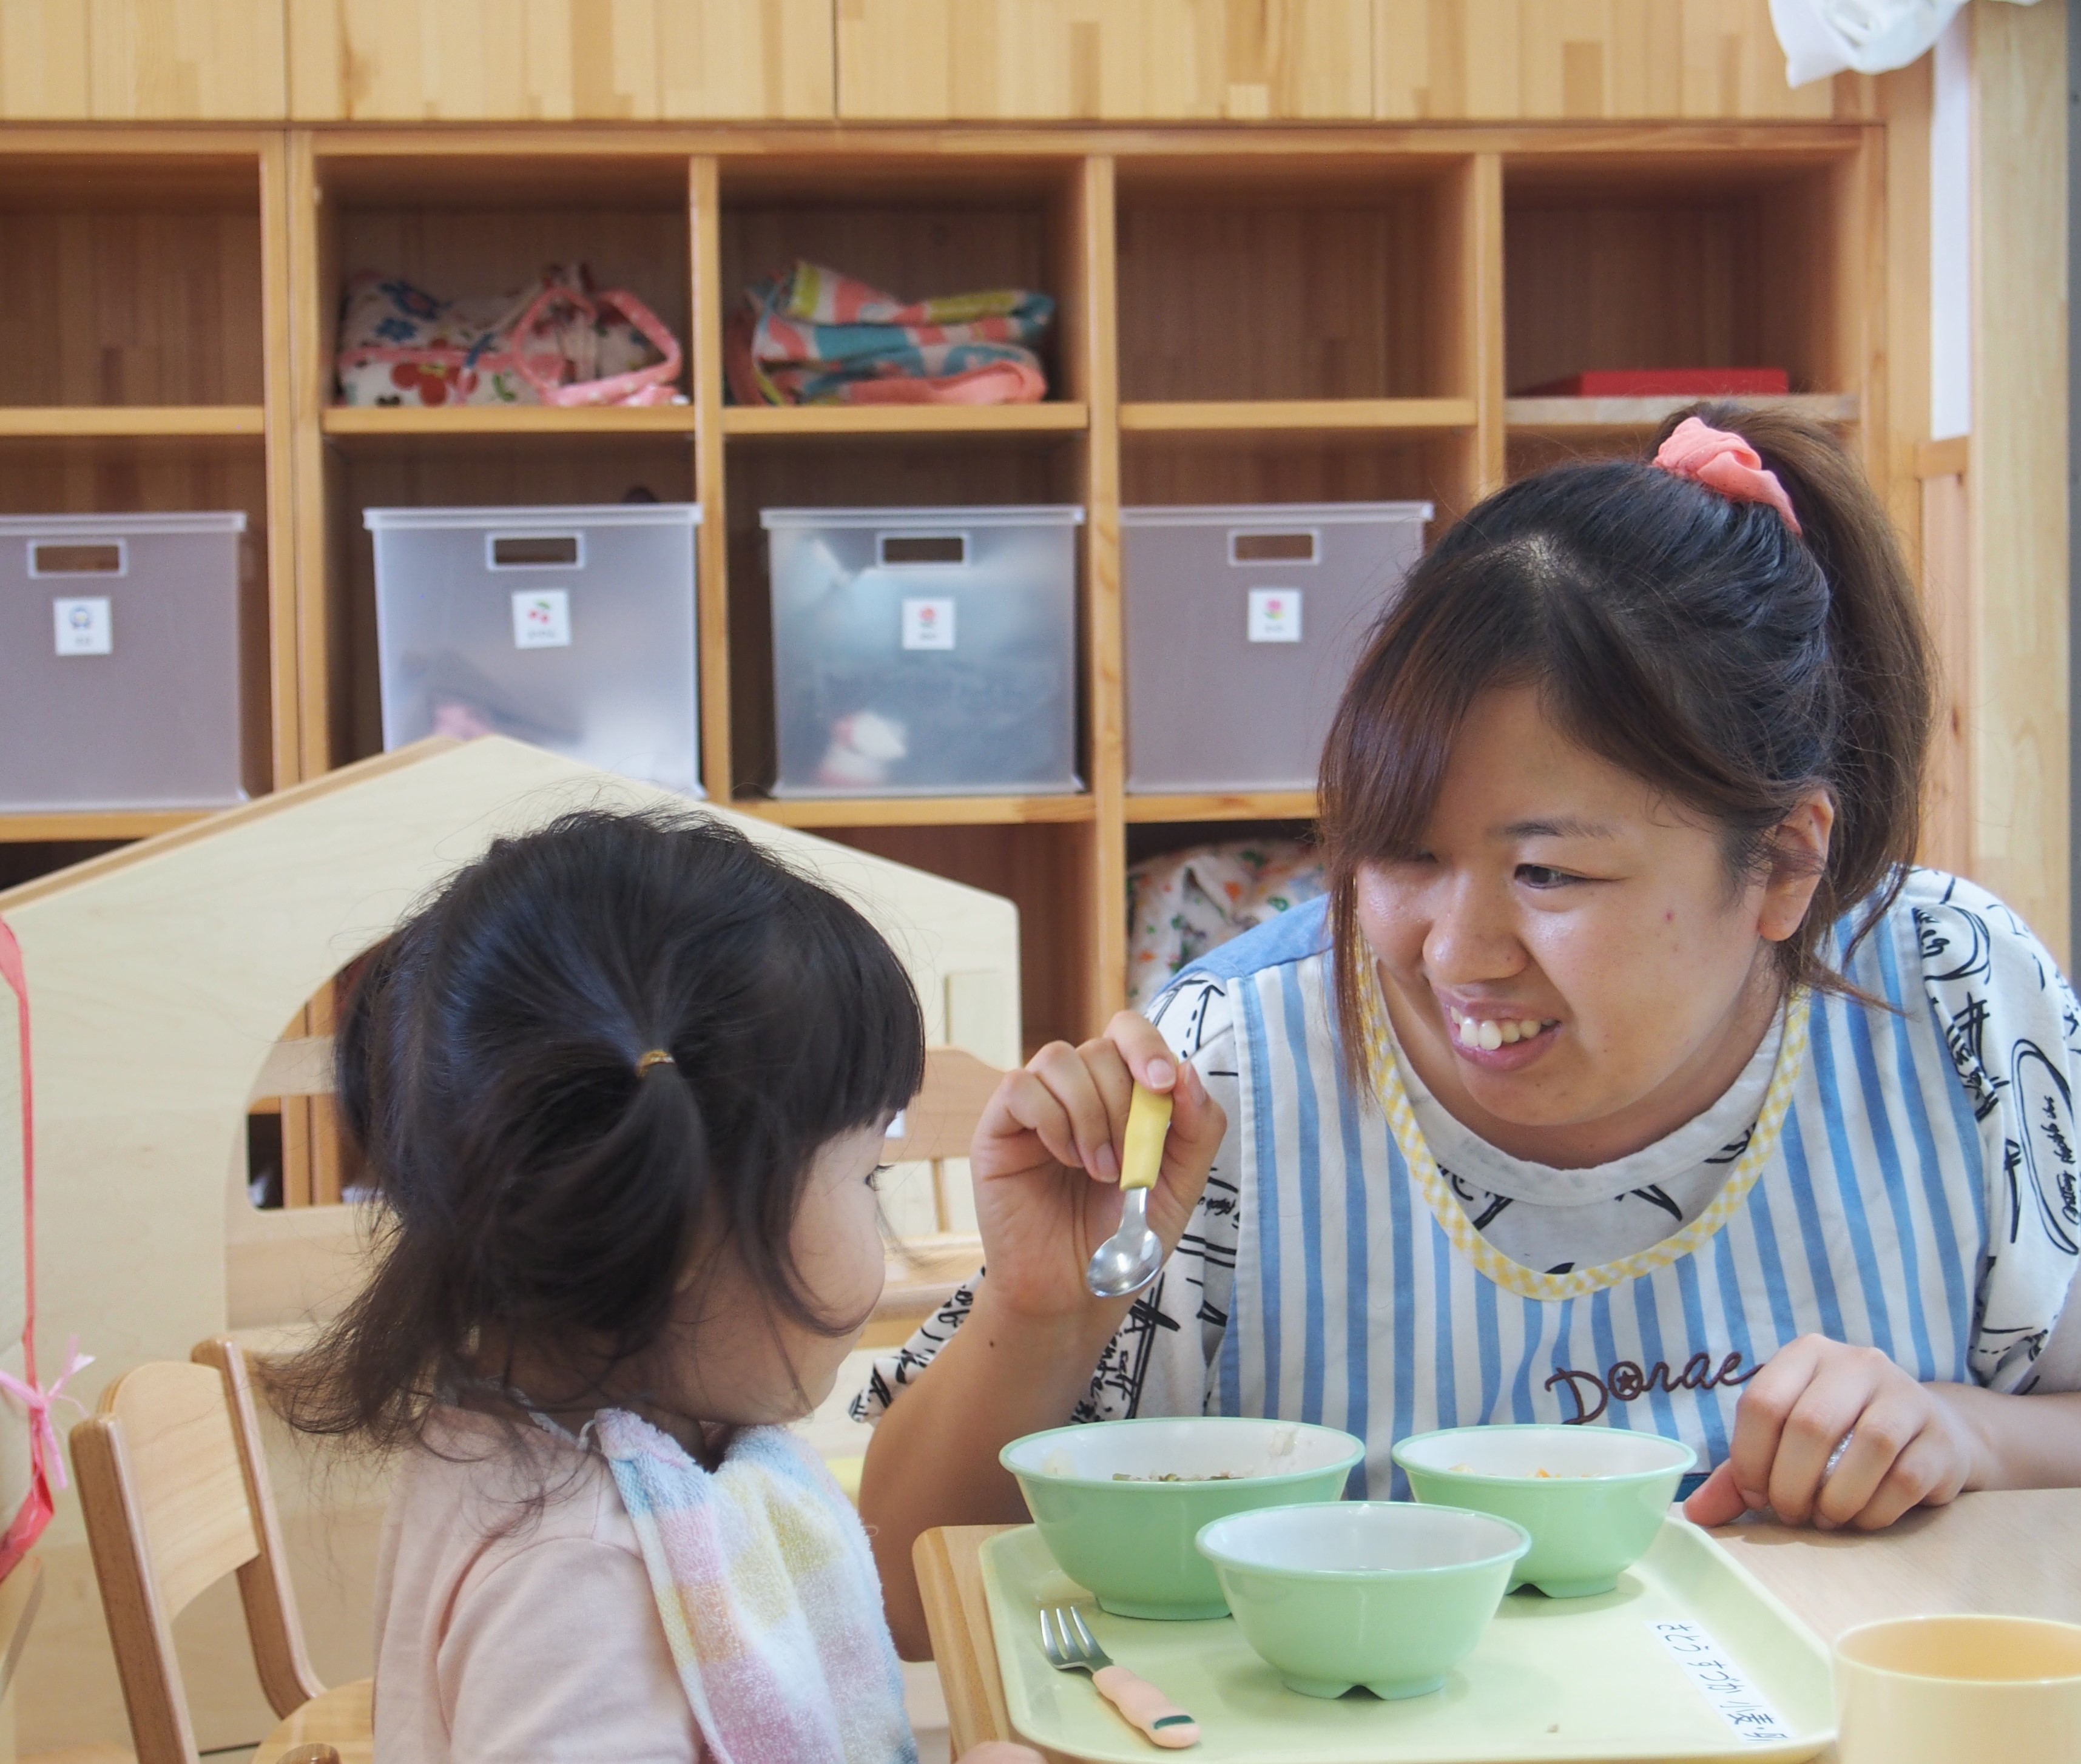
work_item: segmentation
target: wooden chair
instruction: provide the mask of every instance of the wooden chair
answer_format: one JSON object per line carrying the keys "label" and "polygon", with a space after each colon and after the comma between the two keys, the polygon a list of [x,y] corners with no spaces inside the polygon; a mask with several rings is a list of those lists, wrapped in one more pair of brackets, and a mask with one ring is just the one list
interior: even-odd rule
{"label": "wooden chair", "polygon": [[326,1694],[308,1658],[274,1506],[246,1362],[236,1343],[220,1338],[198,1345],[189,1363],[151,1363],[134,1368],[105,1388],[95,1414],[71,1429],[71,1446],[99,1590],[125,1699],[138,1764],[198,1764],[196,1745],[171,1632],[172,1620],[204,1590],[236,1572],[262,1689],[278,1717],[288,1717]]}

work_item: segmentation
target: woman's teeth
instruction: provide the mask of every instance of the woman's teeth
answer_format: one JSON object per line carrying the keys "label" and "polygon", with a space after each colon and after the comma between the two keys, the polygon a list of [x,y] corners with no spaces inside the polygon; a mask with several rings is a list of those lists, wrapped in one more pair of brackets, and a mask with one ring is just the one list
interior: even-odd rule
{"label": "woman's teeth", "polygon": [[1454,1010],[1450,1012],[1459,1040],[1465,1046],[1493,1052],[1499,1047],[1534,1037],[1558,1020],[1522,1019],[1478,1019]]}

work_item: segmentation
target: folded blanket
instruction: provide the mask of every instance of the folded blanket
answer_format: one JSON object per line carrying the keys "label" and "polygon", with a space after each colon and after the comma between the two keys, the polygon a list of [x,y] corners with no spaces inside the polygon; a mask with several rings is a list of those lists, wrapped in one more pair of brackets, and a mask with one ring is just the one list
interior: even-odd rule
{"label": "folded blanket", "polygon": [[637,1532],[671,1651],[704,1741],[715,1764],[917,1764],[918,1754],[904,1710],[901,1670],[883,1615],[879,1582],[866,1535],[852,1508],[810,1448],[781,1428],[750,1428],[734,1439],[717,1472],[704,1470],[672,1439],[627,1411],[607,1410],[591,1424]]}
{"label": "folded blanket", "polygon": [[1005,290],[938,297],[907,304],[852,278],[800,261],[792,269],[753,286],[725,328],[725,368],[730,396],[739,404],[1022,403],[1040,401],[1048,391],[1045,373],[1034,348],[1053,318],[1053,301],[1044,293]]}

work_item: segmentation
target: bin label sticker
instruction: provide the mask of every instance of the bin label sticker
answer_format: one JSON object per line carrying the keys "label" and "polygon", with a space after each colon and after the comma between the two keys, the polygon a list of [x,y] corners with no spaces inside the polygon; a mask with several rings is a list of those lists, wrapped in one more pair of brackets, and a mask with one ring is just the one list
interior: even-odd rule
{"label": "bin label sticker", "polygon": [[1703,1626],[1692,1621],[1651,1619],[1647,1625],[1740,1740],[1751,1743],[1776,1744],[1798,1738]]}
{"label": "bin label sticker", "polygon": [[951,598],[905,598],[902,603],[902,647],[906,650],[952,650],[956,645],[956,602]]}
{"label": "bin label sticker", "polygon": [[1282,587],[1263,587],[1248,590],[1247,639],[1250,643],[1299,643],[1302,638],[1302,597],[1300,590]]}
{"label": "bin label sticker", "polygon": [[568,590],[559,589],[540,589],[515,592],[511,596],[515,647],[521,649],[569,647],[572,642]]}
{"label": "bin label sticker", "polygon": [[99,656],[112,653],[112,616],[109,597],[55,598],[53,603],[56,654],[60,657]]}

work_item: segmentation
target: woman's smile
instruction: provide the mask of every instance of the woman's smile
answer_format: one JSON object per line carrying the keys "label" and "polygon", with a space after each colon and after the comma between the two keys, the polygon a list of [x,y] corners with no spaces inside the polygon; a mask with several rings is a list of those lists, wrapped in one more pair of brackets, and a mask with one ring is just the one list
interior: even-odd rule
{"label": "woman's smile", "polygon": [[1448,1040],[1456,1055],[1486,1070],[1502,1073],[1517,1072],[1541,1056],[1553,1044],[1561,1026],[1558,1020],[1501,1002],[1457,1002],[1441,997],[1440,1002],[1451,1030]]}

